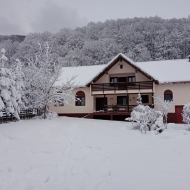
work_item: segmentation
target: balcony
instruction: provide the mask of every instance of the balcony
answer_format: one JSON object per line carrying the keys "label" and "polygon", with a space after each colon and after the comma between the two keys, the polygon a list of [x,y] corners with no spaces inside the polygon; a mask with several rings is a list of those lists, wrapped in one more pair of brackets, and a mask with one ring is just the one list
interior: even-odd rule
{"label": "balcony", "polygon": [[[126,112],[124,113],[128,112],[126,113],[131,113],[134,107],[138,106],[136,105],[105,105],[104,108],[104,113],[111,112]],[[153,105],[146,105],[148,106],[152,108],[153,108]]]}
{"label": "balcony", "polygon": [[142,82],[127,82],[111,83],[107,83],[91,84],[91,91],[92,95],[103,94],[109,94],[126,93],[138,93],[140,91],[142,93],[148,93],[153,92],[153,82],[151,81],[144,81]]}

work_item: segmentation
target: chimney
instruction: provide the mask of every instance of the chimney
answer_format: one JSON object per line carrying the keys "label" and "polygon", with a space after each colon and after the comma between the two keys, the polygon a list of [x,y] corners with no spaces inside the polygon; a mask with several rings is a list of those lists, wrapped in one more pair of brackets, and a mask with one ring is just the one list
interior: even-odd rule
{"label": "chimney", "polygon": [[189,58],[189,63],[190,61],[190,55],[188,56]]}

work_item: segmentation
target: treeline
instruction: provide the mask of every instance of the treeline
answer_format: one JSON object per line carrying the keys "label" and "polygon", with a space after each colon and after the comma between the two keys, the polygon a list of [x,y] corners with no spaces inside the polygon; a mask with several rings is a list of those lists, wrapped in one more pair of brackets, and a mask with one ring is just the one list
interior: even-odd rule
{"label": "treeline", "polygon": [[8,36],[4,35],[0,35],[0,42],[3,41],[7,40],[11,40],[12,42],[19,41],[17,42],[22,42],[24,40],[25,36],[21,35],[10,35]]}
{"label": "treeline", "polygon": [[58,33],[54,34],[49,32],[28,34],[23,41],[4,40],[0,42],[0,48],[3,47],[7,50],[7,56],[10,61],[10,65],[16,58],[20,58],[23,61],[36,53],[39,48],[39,44],[44,44],[47,40],[50,44],[55,57],[59,57],[59,60],[64,63],[65,66],[86,65],[103,64],[108,62],[113,57],[120,52],[125,54],[135,61],[167,60],[170,59],[182,59],[187,58],[190,53],[190,17],[178,19],[163,19],[159,17],[151,17],[147,18],[132,18],[113,20],[108,20],[104,22],[93,23],[93,21],[84,27],[79,27],[75,29],[61,29]]}

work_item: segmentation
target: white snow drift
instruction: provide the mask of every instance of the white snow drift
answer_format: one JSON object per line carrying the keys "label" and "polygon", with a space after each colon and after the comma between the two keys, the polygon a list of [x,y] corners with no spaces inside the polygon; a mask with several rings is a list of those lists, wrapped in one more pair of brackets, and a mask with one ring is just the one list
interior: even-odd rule
{"label": "white snow drift", "polygon": [[190,174],[190,166],[189,162],[190,154],[190,132],[185,130],[185,125],[168,124],[168,129],[156,136],[153,130],[145,135],[137,131],[131,130],[131,124],[126,122],[106,121],[82,119],[76,119],[63,117],[53,120],[38,120],[22,121],[0,125],[0,190],[93,190],[97,189],[102,190],[140,190],[189,190],[190,184],[189,178]]}

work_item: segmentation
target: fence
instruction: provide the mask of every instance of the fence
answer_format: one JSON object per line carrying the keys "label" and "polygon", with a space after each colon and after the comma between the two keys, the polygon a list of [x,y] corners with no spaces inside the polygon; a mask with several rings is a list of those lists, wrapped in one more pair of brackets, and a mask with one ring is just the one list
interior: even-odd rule
{"label": "fence", "polygon": [[[38,109],[24,109],[26,110],[21,110],[19,115],[21,120],[27,119],[31,119],[33,117],[37,115],[39,115],[39,113]],[[5,110],[0,111],[2,112],[2,115],[0,117],[0,122],[1,124],[4,123],[15,121],[17,121],[17,118],[13,115],[15,114],[7,114]]]}

